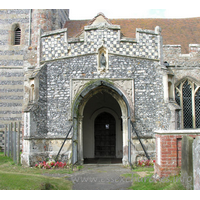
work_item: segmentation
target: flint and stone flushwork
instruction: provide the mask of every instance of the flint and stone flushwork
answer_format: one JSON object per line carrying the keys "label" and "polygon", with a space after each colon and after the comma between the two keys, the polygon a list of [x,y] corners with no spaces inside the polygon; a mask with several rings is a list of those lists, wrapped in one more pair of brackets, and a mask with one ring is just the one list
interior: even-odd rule
{"label": "flint and stone flushwork", "polygon": [[[85,158],[94,158],[96,149],[95,142],[95,120],[97,116],[105,112],[113,116],[116,124],[115,145],[116,157],[121,158],[124,165],[137,162],[147,156],[138,139],[138,134],[149,157],[153,159],[158,148],[162,156],[162,147],[156,148],[155,132],[159,130],[167,131],[185,128],[185,108],[182,97],[185,92],[181,86],[186,84],[194,97],[187,109],[192,107],[191,118],[192,128],[199,128],[199,96],[200,80],[199,55],[200,49],[198,44],[189,44],[189,54],[181,54],[181,45],[163,45],[162,40],[161,28],[157,24],[150,30],[136,28],[133,39],[124,36],[125,27],[113,24],[101,13],[81,28],[79,33],[72,35],[73,23],[69,21],[69,9],[61,10],[29,9],[31,10],[0,10],[0,94],[0,143],[2,147],[4,126],[11,121],[22,121],[23,139],[23,145],[22,164],[30,166],[47,158],[55,158],[69,130],[71,131],[58,159],[63,161],[83,163]],[[14,45],[14,31],[17,25],[21,30],[21,45]],[[158,164],[163,162],[161,155],[160,160]],[[67,23],[72,29],[68,29]]]}
{"label": "flint and stone flushwork", "polygon": [[[35,142],[36,138],[44,142],[42,149],[38,148],[38,151],[33,153],[31,148],[29,153],[25,153],[22,155],[24,163],[34,164],[37,160],[33,155],[43,155],[43,148],[47,146],[45,142],[47,140],[55,141],[66,136],[67,132],[72,124],[73,118],[72,108],[78,94],[85,88],[94,82],[99,80],[108,81],[123,91],[134,110],[134,129],[131,130],[132,143],[131,154],[132,162],[136,162],[137,160],[145,155],[143,150],[138,142],[135,131],[137,131],[143,140],[144,145],[149,152],[150,157],[155,157],[155,144],[153,136],[154,129],[168,129],[170,116],[169,110],[163,100],[163,86],[162,81],[164,72],[160,63],[160,28],[156,27],[155,31],[137,29],[137,38],[133,39],[121,38],[120,27],[103,23],[99,25],[86,27],[80,38],[76,39],[67,39],[67,30],[62,30],[47,32],[41,35],[40,45],[41,51],[41,63],[44,63],[37,73],[33,72],[32,78],[38,78],[39,82],[39,96],[38,100],[28,106],[25,112],[30,113],[30,125],[33,126],[30,136],[25,137],[26,145],[32,146]],[[99,54],[101,48],[103,48],[106,55],[107,69],[101,71],[99,67],[100,63]],[[69,145],[62,155],[69,158],[72,150]],[[55,149],[49,147],[46,151],[46,156],[55,155]],[[123,144],[125,155],[127,146]],[[75,86],[75,79],[78,85],[78,90]],[[72,133],[69,138],[68,145],[72,138]],[[122,86],[126,83],[126,86]]]}
{"label": "flint and stone flushwork", "polygon": [[[96,53],[100,47],[105,45],[108,50],[110,54],[118,54],[122,55],[139,57],[151,59],[159,59],[159,52],[158,45],[159,41],[158,36],[159,38],[159,32],[157,32],[146,30],[137,29],[137,39],[125,39],[127,38],[121,39],[120,36],[120,27],[115,25],[103,25],[100,27],[85,27],[85,34],[83,38],[77,40],[75,39],[67,40],[67,29],[65,30],[62,29],[61,33],[54,31],[50,33],[45,33],[42,35],[41,42],[42,56],[41,61],[46,61],[65,57],[70,56],[75,56],[93,53]],[[92,30],[96,28],[98,30]]]}
{"label": "flint and stone flushwork", "polygon": [[[156,123],[158,127],[168,129],[167,120],[154,121],[156,114],[160,118],[164,115],[168,114],[168,110],[165,106],[162,100],[163,99],[162,84],[159,83],[162,81],[162,74],[156,69],[158,63],[156,62],[128,58],[124,58],[119,56],[109,56],[110,63],[113,67],[110,66],[109,71],[103,78],[111,81],[116,82],[112,79],[124,79],[133,78],[136,90],[134,91],[135,99],[135,105],[138,109],[135,109],[136,126],[142,135],[148,134],[153,135],[152,131],[155,127]],[[71,110],[70,101],[70,81],[72,79],[80,79],[80,81],[85,80],[86,83],[92,79],[97,80],[102,78],[102,74],[94,74],[97,72],[96,65],[96,56],[89,56],[58,61],[46,64],[47,84],[45,85],[40,84],[41,88],[47,86],[46,90],[47,92],[46,96],[41,92],[40,100],[46,98],[47,108],[49,129],[48,134],[63,134],[66,132],[67,122],[70,117]],[[146,126],[140,126],[140,124],[146,124]],[[41,106],[46,106],[42,102]],[[38,118],[39,122],[42,119]]]}

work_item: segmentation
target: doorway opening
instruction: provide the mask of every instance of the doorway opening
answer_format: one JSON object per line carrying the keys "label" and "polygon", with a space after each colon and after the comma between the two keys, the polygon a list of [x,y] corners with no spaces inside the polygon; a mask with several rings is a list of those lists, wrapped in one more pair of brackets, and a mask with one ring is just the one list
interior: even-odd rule
{"label": "doorway opening", "polygon": [[86,104],[83,114],[83,155],[84,163],[88,161],[93,162],[101,162],[104,158],[103,162],[110,162],[109,158],[110,159],[117,159],[122,161],[123,155],[123,146],[121,116],[122,116],[120,107],[117,101],[108,93],[104,91],[101,91],[91,97]]}
{"label": "doorway opening", "polygon": [[[109,162],[113,163],[113,159],[118,159],[124,165],[128,165],[129,154],[130,150],[129,149],[128,136],[130,135],[129,130],[130,109],[126,97],[122,94],[120,90],[111,84],[104,81],[96,81],[84,89],[81,93],[77,98],[73,105],[73,122],[74,126],[73,137],[73,153],[72,162],[75,163],[77,162],[81,164],[85,163],[86,160],[90,159],[94,160],[97,159],[112,159]],[[106,151],[102,152],[97,144],[101,144],[101,139],[95,141],[95,135],[97,136],[99,134],[95,134],[95,124],[98,124],[99,119],[102,113],[106,114],[109,121],[109,123],[104,124],[104,131],[111,127],[115,124],[115,128],[113,129],[115,133],[115,137],[110,137],[109,142],[115,141],[114,150],[114,154],[111,147],[111,144]],[[100,129],[96,129],[98,133]],[[105,144],[103,146],[105,149]]]}
{"label": "doorway opening", "polygon": [[103,112],[96,117],[95,122],[95,126],[94,124],[95,129],[94,133],[95,141],[95,158],[103,158],[101,157],[108,158],[115,158],[116,156],[116,133],[115,128],[116,130],[116,125],[115,118],[110,114],[106,112]]}

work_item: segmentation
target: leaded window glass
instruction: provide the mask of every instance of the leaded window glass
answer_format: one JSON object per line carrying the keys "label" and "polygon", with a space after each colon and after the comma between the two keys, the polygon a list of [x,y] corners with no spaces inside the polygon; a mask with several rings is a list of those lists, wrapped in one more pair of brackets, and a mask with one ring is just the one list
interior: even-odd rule
{"label": "leaded window glass", "polygon": [[200,128],[200,88],[199,88],[195,95],[195,107],[196,121],[196,128]]}
{"label": "leaded window glass", "polygon": [[177,103],[182,109],[182,119],[183,128],[189,129],[192,128],[200,128],[200,86],[196,83],[195,82],[188,79],[185,79],[175,87],[175,99]]}

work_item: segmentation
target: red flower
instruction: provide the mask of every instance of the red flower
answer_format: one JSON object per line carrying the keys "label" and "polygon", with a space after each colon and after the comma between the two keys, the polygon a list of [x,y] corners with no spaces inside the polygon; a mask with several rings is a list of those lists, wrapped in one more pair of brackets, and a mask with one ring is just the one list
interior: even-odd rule
{"label": "red flower", "polygon": [[147,160],[145,164],[148,166],[149,166],[150,160]]}
{"label": "red flower", "polygon": [[54,161],[50,162],[43,161],[43,162],[38,163],[40,164],[35,164],[35,167],[38,168],[43,168],[47,169],[56,168],[54,167],[59,168],[64,168],[65,165],[66,167],[66,162],[62,163],[63,162],[58,162],[57,160],[56,164]]}
{"label": "red flower", "polygon": [[155,160],[152,161],[155,163]]}
{"label": "red flower", "polygon": [[50,169],[51,168],[47,163],[46,168],[46,169]]}
{"label": "red flower", "polygon": [[138,165],[140,165],[141,167],[142,164],[140,160],[138,161]]}

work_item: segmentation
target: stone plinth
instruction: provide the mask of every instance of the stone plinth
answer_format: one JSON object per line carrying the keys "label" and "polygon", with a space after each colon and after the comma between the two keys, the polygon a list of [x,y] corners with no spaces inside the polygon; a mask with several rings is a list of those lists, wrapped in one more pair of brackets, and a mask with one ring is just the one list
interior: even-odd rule
{"label": "stone plinth", "polygon": [[193,188],[192,183],[193,185],[193,161],[192,150],[193,138],[188,136],[183,136],[182,141],[181,160],[182,163],[181,168],[181,177],[183,185],[188,189],[188,190]]}

